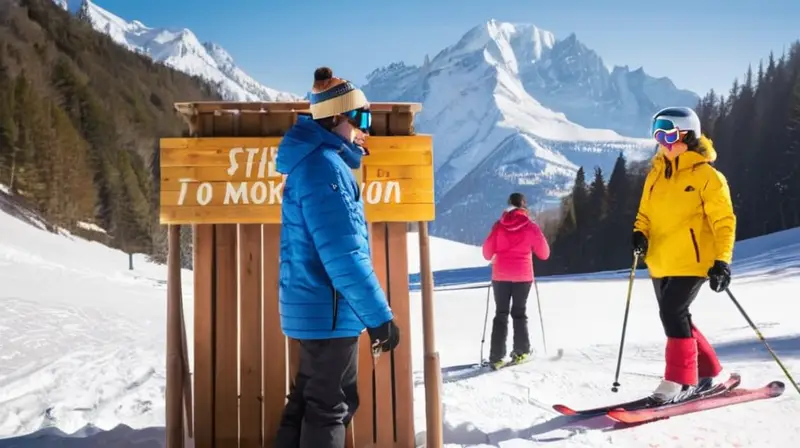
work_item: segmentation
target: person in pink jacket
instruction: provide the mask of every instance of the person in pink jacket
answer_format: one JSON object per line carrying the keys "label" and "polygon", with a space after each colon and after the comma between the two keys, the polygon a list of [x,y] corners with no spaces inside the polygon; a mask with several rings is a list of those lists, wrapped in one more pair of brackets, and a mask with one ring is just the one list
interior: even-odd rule
{"label": "person in pink jacket", "polygon": [[502,364],[505,356],[509,313],[513,321],[513,348],[510,354],[513,362],[519,362],[525,359],[531,352],[526,309],[528,296],[534,279],[533,272],[533,255],[542,260],[547,260],[550,255],[550,247],[539,226],[530,219],[525,198],[522,193],[512,193],[508,200],[509,206],[492,228],[482,247],[484,259],[492,261],[492,285],[496,307],[491,336],[489,361],[492,368],[499,368]]}

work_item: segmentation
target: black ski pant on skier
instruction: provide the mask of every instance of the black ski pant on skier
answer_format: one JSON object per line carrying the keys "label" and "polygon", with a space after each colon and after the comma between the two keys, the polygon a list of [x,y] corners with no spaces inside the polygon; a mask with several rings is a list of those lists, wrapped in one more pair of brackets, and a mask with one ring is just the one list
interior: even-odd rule
{"label": "black ski pant on skier", "polygon": [[533,282],[492,281],[492,284],[496,308],[492,326],[489,362],[494,363],[501,361],[506,355],[506,343],[508,332],[508,322],[510,314],[513,324],[513,354],[522,355],[530,353],[530,342],[526,309],[528,296]]}
{"label": "black ski pant on skier", "polygon": [[722,368],[714,349],[697,327],[693,323],[690,308],[706,279],[701,277],[677,276],[652,279],[659,308],[659,312],[664,332],[667,337],[665,379],[679,384],[690,385],[698,385],[701,381],[706,383],[718,375]]}
{"label": "black ski pant on skier", "polygon": [[274,444],[274,448],[345,448],[346,428],[350,423],[359,403],[357,385],[358,337],[353,337],[317,340],[300,340],[299,369],[291,388]]}

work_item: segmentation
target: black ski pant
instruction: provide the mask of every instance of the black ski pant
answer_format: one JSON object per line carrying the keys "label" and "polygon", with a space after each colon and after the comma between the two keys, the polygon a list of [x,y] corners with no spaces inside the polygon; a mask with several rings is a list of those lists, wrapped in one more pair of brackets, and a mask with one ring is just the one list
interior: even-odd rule
{"label": "black ski pant", "polygon": [[317,340],[300,340],[299,369],[290,390],[275,441],[275,448],[345,448],[346,429],[359,405],[357,387],[358,337],[344,338]]}
{"label": "black ski pant", "polygon": [[526,312],[527,299],[533,282],[492,281],[492,284],[496,308],[492,328],[489,362],[495,362],[502,360],[506,355],[506,343],[508,332],[508,319],[510,313],[513,323],[513,351],[521,354],[530,352],[530,341],[528,327],[528,320]]}
{"label": "black ski pant", "polygon": [[692,322],[689,307],[698,295],[700,289],[705,281],[703,277],[664,277],[652,279],[658,304],[661,321],[666,336],[670,338],[692,338]]}

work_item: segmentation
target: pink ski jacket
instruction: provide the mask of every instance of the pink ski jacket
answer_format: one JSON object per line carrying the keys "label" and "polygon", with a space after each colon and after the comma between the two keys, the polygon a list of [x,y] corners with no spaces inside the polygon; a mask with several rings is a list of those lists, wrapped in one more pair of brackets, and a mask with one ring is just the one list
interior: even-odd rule
{"label": "pink ski jacket", "polygon": [[511,208],[506,210],[492,228],[482,247],[484,258],[488,261],[494,259],[492,265],[492,280],[518,282],[533,281],[533,266],[532,253],[542,260],[547,260],[550,255],[550,247],[538,225],[531,221],[526,210],[518,208]]}

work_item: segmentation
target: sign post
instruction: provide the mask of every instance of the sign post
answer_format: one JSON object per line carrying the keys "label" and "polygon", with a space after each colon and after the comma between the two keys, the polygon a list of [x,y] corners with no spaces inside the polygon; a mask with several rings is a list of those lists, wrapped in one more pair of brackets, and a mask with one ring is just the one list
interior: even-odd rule
{"label": "sign post", "polygon": [[[201,102],[175,104],[189,126],[188,137],[160,140],[160,223],[170,225],[170,238],[177,242],[179,225],[192,225],[194,264],[194,369],[188,382],[188,357],[174,353],[182,345],[173,340],[178,331],[186,344],[180,313],[169,312],[168,376],[178,388],[193,387],[193,421],[187,419],[196,447],[271,447],[297,362],[296,345],[281,333],[278,311],[278,264],[283,176],[274,168],[281,137],[308,108],[308,103],[239,103]],[[422,108],[417,103],[372,103],[373,127],[366,143],[369,150],[358,173],[370,232],[373,266],[402,330],[399,348],[378,360],[374,373],[367,333],[361,337],[359,352],[359,408],[348,430],[350,446],[415,447],[411,358],[411,334],[406,233],[409,223],[427,224],[435,216],[432,137],[413,133],[413,115]],[[168,434],[181,431],[180,401],[185,391],[167,389]],[[440,414],[438,384],[430,386],[436,397],[426,394],[429,408]],[[180,288],[170,288],[169,310],[180,309]],[[430,374],[426,360],[426,381],[440,381],[439,371]],[[438,428],[427,428],[428,434],[441,434],[441,422]],[[170,282],[180,282],[179,274],[170,276]],[[432,293],[425,292],[423,300],[432,301]],[[170,264],[177,263],[177,257],[169,257]],[[425,331],[432,331],[432,325],[425,324]]]}

